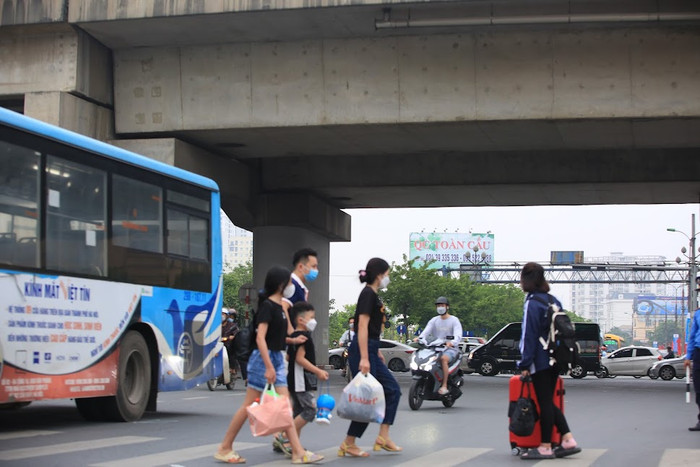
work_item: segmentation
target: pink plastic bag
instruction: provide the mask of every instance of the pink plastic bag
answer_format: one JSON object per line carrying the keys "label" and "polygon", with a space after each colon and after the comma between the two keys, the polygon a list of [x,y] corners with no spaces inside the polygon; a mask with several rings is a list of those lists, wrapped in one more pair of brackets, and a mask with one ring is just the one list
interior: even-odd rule
{"label": "pink plastic bag", "polygon": [[254,403],[246,409],[252,434],[257,437],[270,435],[278,432],[283,431],[293,425],[292,412],[288,397],[282,396],[276,393],[273,385],[267,384],[261,396],[261,402],[258,404]]}

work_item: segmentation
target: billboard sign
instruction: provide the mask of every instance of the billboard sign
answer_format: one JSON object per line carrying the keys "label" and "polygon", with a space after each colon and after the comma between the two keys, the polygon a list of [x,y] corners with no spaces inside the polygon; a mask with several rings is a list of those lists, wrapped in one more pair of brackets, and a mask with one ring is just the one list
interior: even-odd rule
{"label": "billboard sign", "polygon": [[684,297],[645,295],[639,295],[634,300],[633,307],[635,312],[639,315],[656,315],[667,316],[684,315],[686,308],[686,298]]}
{"label": "billboard sign", "polygon": [[490,233],[441,233],[437,232],[425,233],[411,232],[409,238],[409,259],[417,259],[416,264],[420,265],[429,261],[435,261],[430,265],[430,269],[458,268],[460,264],[492,264],[494,260],[494,235]]}

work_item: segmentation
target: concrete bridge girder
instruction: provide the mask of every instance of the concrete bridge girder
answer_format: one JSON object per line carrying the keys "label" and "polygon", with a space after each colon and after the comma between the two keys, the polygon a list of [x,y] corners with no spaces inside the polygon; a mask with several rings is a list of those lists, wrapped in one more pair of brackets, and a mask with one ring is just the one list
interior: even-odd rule
{"label": "concrete bridge girder", "polygon": [[604,31],[518,31],[395,38],[324,40],[283,43],[220,44],[203,46],[124,49],[115,51],[115,92],[118,103],[116,121],[118,132],[130,133],[231,128],[243,128],[509,120],[697,117],[700,100],[700,32],[696,29],[672,28],[608,30]]}

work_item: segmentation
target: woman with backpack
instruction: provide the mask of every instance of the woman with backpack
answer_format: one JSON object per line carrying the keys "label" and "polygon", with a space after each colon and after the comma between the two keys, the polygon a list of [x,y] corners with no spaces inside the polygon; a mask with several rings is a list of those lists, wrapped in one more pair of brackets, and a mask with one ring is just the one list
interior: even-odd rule
{"label": "woman with backpack", "polygon": [[[573,437],[563,413],[552,401],[560,370],[556,363],[550,367],[550,356],[547,349],[542,345],[541,340],[547,341],[550,330],[548,311],[550,300],[561,308],[560,302],[549,294],[550,288],[545,278],[543,267],[539,263],[531,262],[525,265],[521,271],[520,286],[527,295],[525,300],[520,347],[522,358],[518,365],[523,378],[531,378],[540,409],[541,444],[536,448],[530,449],[521,455],[521,459],[549,459],[568,456],[581,451]],[[553,450],[551,442],[552,430],[555,425],[562,435],[562,443]]]}
{"label": "woman with backpack", "polygon": [[[286,339],[288,331],[288,318],[282,304],[283,297],[290,297],[294,291],[294,286],[291,280],[291,272],[285,268],[277,266],[271,268],[267,273],[263,290],[259,297],[259,307],[254,319],[256,329],[253,347],[248,364],[248,382],[244,401],[231,420],[224,437],[214,457],[218,461],[235,464],[239,464],[247,462],[233,448],[233,443],[247,418],[246,408],[260,398],[267,383],[274,384],[276,392],[283,397],[288,397],[286,354]],[[287,431],[292,451],[291,455],[293,464],[311,464],[322,460],[323,456],[307,451],[302,447],[296,429],[291,425]]]}

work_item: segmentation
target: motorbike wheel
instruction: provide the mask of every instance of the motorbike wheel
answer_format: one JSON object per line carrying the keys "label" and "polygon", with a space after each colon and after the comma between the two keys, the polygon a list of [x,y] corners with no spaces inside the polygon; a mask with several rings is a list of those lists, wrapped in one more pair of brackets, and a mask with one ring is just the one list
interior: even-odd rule
{"label": "motorbike wheel", "polygon": [[587,374],[587,370],[583,368],[579,363],[570,370],[570,375],[571,377],[576,379],[580,379],[584,378]]}
{"label": "motorbike wheel", "polygon": [[353,378],[348,364],[346,364],[345,369],[345,379],[348,384],[352,379]]}
{"label": "motorbike wheel", "polygon": [[214,391],[217,385],[218,378],[213,378],[208,380],[207,381],[207,386],[210,391]]}
{"label": "motorbike wheel", "polygon": [[341,357],[336,355],[332,355],[329,359],[329,364],[333,366],[334,369],[341,369],[342,367],[342,359]]}
{"label": "motorbike wheel", "polygon": [[444,407],[449,408],[453,406],[455,401],[450,395],[448,395],[442,399],[442,403]]}
{"label": "motorbike wheel", "polygon": [[235,384],[237,376],[235,372],[231,372],[230,377],[230,382],[225,385],[226,389],[228,390],[232,390],[235,388]]}
{"label": "motorbike wheel", "polygon": [[423,390],[423,384],[419,381],[415,381],[412,385],[409,392],[408,398],[409,406],[412,410],[417,410],[421,407],[423,400],[421,396],[422,388]]}

